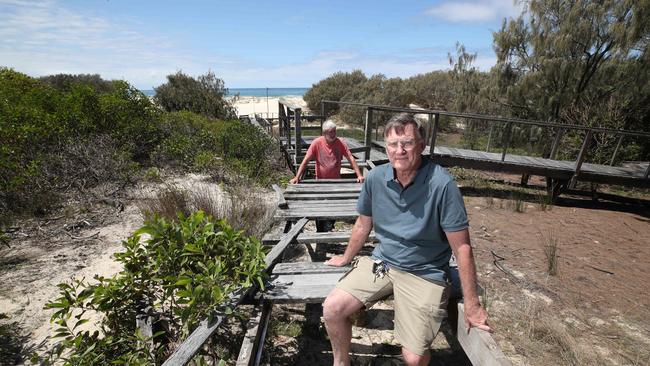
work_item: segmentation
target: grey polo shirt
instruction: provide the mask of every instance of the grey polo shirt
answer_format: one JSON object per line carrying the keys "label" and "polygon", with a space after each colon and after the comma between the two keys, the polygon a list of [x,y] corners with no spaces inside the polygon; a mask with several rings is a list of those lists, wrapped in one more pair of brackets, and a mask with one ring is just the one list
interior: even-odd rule
{"label": "grey polo shirt", "polygon": [[460,231],[468,227],[468,220],[462,196],[454,180],[446,170],[429,159],[422,157],[422,163],[412,183],[405,188],[401,187],[395,176],[393,167],[389,164],[381,165],[370,171],[362,187],[356,209],[360,214],[372,217],[375,233],[380,243],[373,252],[373,258],[383,260],[392,266],[434,281],[446,281],[451,249],[444,232]]}

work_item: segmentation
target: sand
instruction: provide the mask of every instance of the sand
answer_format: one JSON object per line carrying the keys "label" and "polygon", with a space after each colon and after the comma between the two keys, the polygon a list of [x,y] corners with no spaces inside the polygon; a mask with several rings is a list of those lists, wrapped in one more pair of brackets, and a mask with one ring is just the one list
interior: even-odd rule
{"label": "sand", "polygon": [[238,116],[247,115],[259,114],[266,118],[278,118],[278,102],[280,98],[293,104],[296,104],[306,109],[306,104],[302,97],[298,96],[272,97],[251,97],[247,96],[243,97],[240,97],[232,103],[237,110]]}

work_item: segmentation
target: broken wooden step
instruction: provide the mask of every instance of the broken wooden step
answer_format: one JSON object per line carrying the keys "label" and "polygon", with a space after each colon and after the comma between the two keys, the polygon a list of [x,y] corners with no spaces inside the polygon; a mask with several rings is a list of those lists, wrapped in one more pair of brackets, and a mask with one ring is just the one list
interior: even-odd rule
{"label": "broken wooden step", "polygon": [[322,303],[329,293],[335,286],[339,279],[351,268],[350,266],[338,267],[329,266],[322,262],[293,262],[291,263],[280,263],[275,266],[271,274],[271,279],[269,284],[263,292],[258,292],[258,296],[265,301],[272,301],[275,303]]}

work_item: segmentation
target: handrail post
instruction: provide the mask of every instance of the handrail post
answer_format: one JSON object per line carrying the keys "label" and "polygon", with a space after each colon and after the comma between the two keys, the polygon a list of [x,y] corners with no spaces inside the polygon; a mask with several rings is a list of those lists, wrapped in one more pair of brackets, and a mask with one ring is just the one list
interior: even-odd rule
{"label": "handrail post", "polygon": [[[371,146],[372,120],[373,122],[373,112],[372,108],[368,107],[366,111],[365,125],[364,136],[364,146],[369,147]],[[370,150],[366,148],[364,155],[364,160],[366,161],[370,160]]]}
{"label": "handrail post", "polygon": [[295,120],[295,163],[298,164],[300,163],[299,158],[302,148],[301,125],[301,108],[296,108],[294,112]]}
{"label": "handrail post", "polygon": [[[484,151],[489,152],[491,140],[492,135],[493,131],[493,124],[490,124],[490,128],[488,138],[486,149],[486,150]],[[490,123],[489,120],[488,123]]]}
{"label": "handrail post", "polygon": [[430,113],[429,116],[430,125],[432,122],[432,130],[430,138],[430,159],[434,158],[435,149],[435,145],[437,136],[437,131],[438,129],[440,116],[439,113],[438,113],[431,115]]}
{"label": "handrail post", "polygon": [[613,166],[615,161],[615,159],[621,144],[624,137],[625,136],[621,134],[619,138],[616,146],[614,151],[610,162],[610,166]]}
{"label": "handrail post", "polygon": [[648,178],[650,174],[650,163],[649,161],[648,166],[646,170],[644,175],[644,179],[648,179]]}
{"label": "handrail post", "polygon": [[321,101],[320,106],[320,113],[322,117],[321,118],[320,125],[321,123],[321,134],[322,132],[322,128],[323,124],[326,119],[325,110],[325,102],[323,101]]}
{"label": "handrail post", "polygon": [[283,105],[278,100],[278,116],[279,122],[278,132],[280,137],[284,137],[284,122],[285,124]]}
{"label": "handrail post", "polygon": [[552,144],[551,151],[549,157],[549,159],[555,159],[557,152],[559,148],[560,141],[563,134],[564,130],[563,128],[559,128],[556,133],[556,135]]}
{"label": "handrail post", "polygon": [[505,158],[510,140],[510,136],[512,127],[512,122],[508,122],[506,126],[506,131],[504,131],[503,146],[503,150],[502,154],[501,161],[505,161]]}
{"label": "handrail post", "polygon": [[291,135],[291,111],[289,107],[287,105],[286,110],[286,128],[287,144],[289,149],[290,149],[292,144]]}
{"label": "handrail post", "polygon": [[588,130],[582,145],[580,152],[576,161],[575,171],[573,176],[570,181],[569,188],[573,189],[575,187],[580,170],[586,156],[588,147],[593,135],[593,130]]}
{"label": "handrail post", "polygon": [[[377,119],[375,119],[374,130],[375,128],[375,140],[373,141],[378,141],[379,139],[378,132],[379,134],[379,120]],[[382,139],[383,141],[383,136]]]}

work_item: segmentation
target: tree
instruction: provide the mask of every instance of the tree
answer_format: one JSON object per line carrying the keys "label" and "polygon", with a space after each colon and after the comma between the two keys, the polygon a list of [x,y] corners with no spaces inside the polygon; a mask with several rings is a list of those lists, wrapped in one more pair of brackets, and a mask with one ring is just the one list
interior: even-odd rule
{"label": "tree", "polygon": [[219,79],[210,70],[207,74],[199,76],[197,80],[179,71],[175,74],[167,76],[168,82],[154,89],[155,91],[154,102],[166,110],[171,112],[185,110],[195,112],[211,118],[226,119],[235,119],[237,116],[234,108],[224,97],[227,93],[223,80]]}
{"label": "tree", "polygon": [[[310,90],[305,93],[304,98],[309,109],[313,111],[319,111],[321,100],[341,101],[346,95],[354,90],[358,86],[364,83],[368,80],[364,73],[358,69],[350,73],[346,72],[337,72],[313,85]],[[337,110],[339,108],[329,107]],[[330,109],[328,112],[333,113]]]}
{"label": "tree", "polygon": [[[498,75],[500,101],[514,109],[514,114],[523,117],[587,125],[613,123],[594,119],[597,109],[602,108],[611,97],[629,93],[625,90],[633,83],[637,85],[649,85],[647,57],[644,58],[650,36],[650,5],[649,1],[615,0],[596,1],[588,0],[530,0],[523,14],[516,19],[504,20],[501,30],[494,33],[494,46],[498,60],[495,69]],[[639,105],[638,101],[629,100],[628,105]],[[618,104],[622,111],[628,108],[624,104]],[[645,79],[639,84],[638,75]]]}

